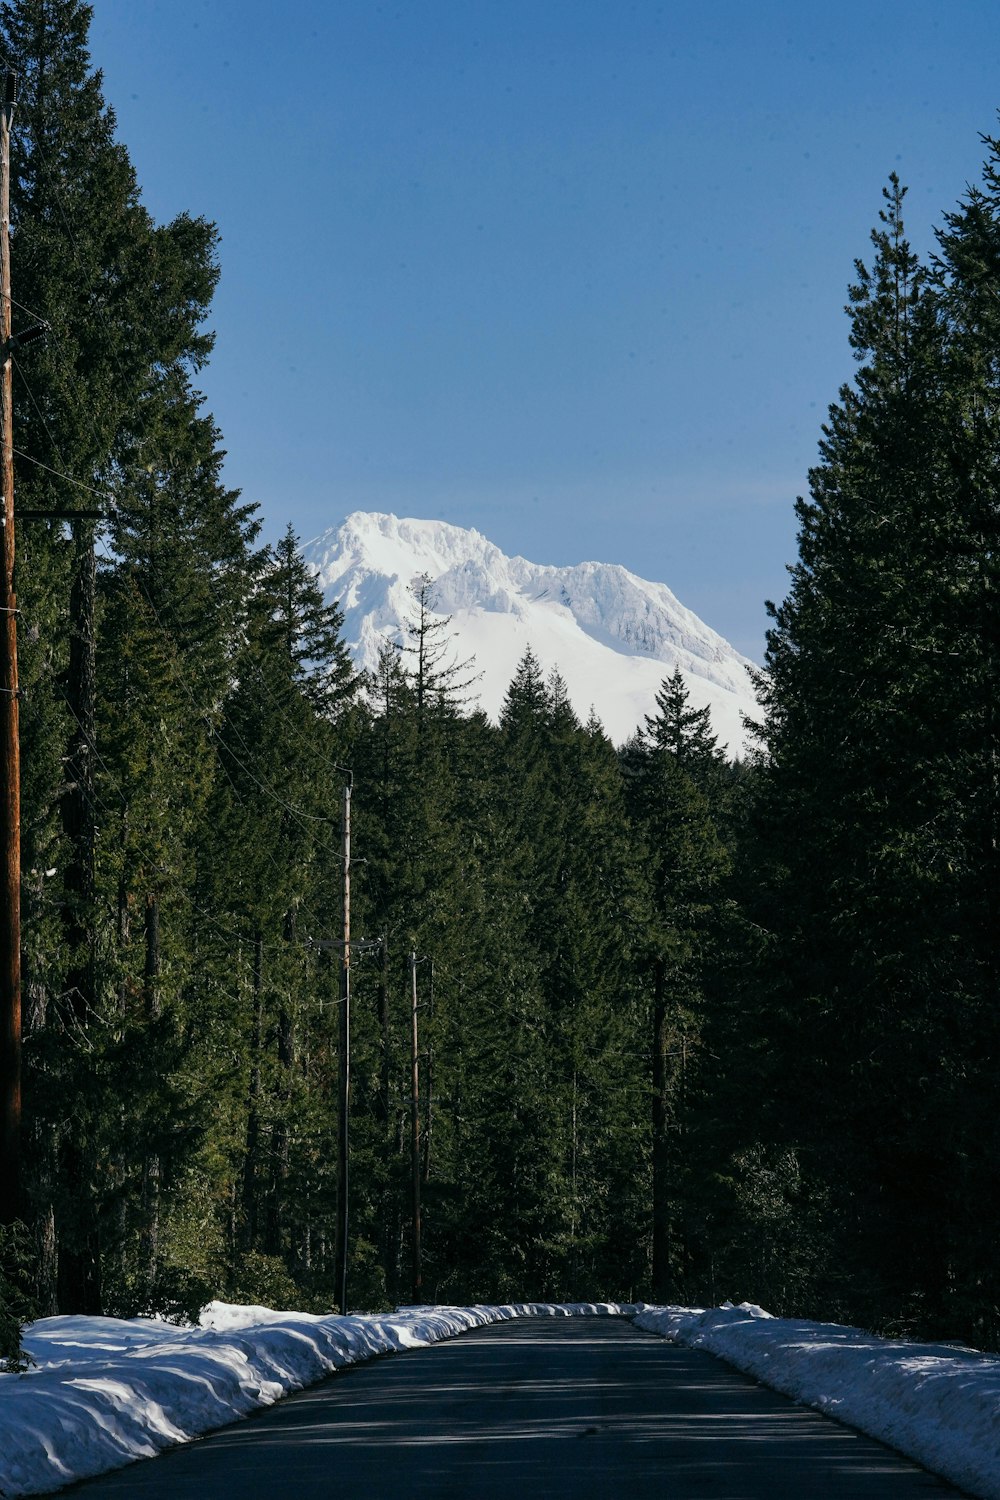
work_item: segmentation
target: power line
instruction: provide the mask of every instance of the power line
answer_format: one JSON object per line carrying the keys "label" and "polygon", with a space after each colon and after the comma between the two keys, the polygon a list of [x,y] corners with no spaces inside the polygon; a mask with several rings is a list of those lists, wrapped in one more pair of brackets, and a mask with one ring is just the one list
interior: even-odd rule
{"label": "power line", "polygon": [[58,445],[49,427],[46,419],[30,387],[18,362],[12,355],[11,360],[20,380],[24,387],[52,445],[53,452],[60,463],[64,464]]}
{"label": "power line", "polygon": [[89,748],[94,755],[114,789],[118,794],[124,806],[128,808],[128,800],[117,780],[104,759],[94,739],[90,734],[73,705],[68,694],[63,694],[62,701],[76,722]]}
{"label": "power line", "polygon": [[0,297],[3,297],[11,303],[11,305],[35,320],[40,323],[46,323],[47,321],[43,316],[22,304],[15,299],[9,294],[5,294],[0,290]]}
{"label": "power line", "polygon": [[55,469],[15,446],[13,451],[23,459],[81,490],[105,500],[116,510],[118,504],[117,500],[110,492],[99,490],[69,475]]}

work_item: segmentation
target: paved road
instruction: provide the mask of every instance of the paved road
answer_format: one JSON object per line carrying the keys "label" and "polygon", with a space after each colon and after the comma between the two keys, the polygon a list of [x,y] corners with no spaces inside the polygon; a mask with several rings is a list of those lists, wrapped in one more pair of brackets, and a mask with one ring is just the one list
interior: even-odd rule
{"label": "paved road", "polygon": [[756,1384],[706,1354],[673,1347],[619,1318],[522,1319],[465,1334],[453,1340],[354,1367],[267,1410],[183,1448],[73,1488],[73,1500],[333,1500],[412,1500],[761,1500],[929,1500],[958,1492],[876,1444]]}

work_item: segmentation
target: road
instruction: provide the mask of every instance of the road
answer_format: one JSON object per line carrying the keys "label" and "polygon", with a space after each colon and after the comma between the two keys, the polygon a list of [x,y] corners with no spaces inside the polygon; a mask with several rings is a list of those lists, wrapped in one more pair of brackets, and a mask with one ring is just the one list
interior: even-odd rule
{"label": "road", "polygon": [[959,1493],[877,1444],[760,1386],[705,1353],[674,1347],[618,1318],[524,1319],[481,1329],[431,1347],[368,1362],[197,1442],[72,1488],[78,1500],[330,1500],[331,1496],[376,1500],[646,1500],[925,1500]]}

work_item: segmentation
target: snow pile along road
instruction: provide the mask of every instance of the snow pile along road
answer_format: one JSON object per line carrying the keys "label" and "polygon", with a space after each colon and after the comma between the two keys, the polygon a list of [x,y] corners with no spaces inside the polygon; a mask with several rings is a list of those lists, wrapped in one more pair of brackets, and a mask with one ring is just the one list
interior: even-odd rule
{"label": "snow pile along road", "polygon": [[45,1493],[192,1439],[327,1376],[336,1369],[384,1353],[425,1346],[476,1327],[521,1316],[621,1313],[635,1310],[610,1304],[524,1304],[462,1308],[439,1307],[404,1309],[387,1315],[317,1316],[212,1302],[202,1312],[199,1327],[181,1327],[157,1320],[63,1317],[40,1320],[29,1327],[23,1343],[35,1366],[23,1375],[0,1373],[0,1493],[8,1497]]}
{"label": "snow pile along road", "polygon": [[709,1351],[769,1386],[874,1437],[983,1500],[1000,1500],[1000,1358],[957,1346],[882,1339],[847,1326],[774,1318],[755,1305],[726,1306],[705,1311],[676,1308],[644,1308],[634,1319],[636,1325],[684,1345]]}
{"label": "snow pile along road", "polygon": [[25,1375],[0,1374],[0,1495],[17,1496],[46,1493],[201,1435],[360,1360],[388,1352],[424,1347],[470,1329],[518,1317],[596,1314],[633,1316],[637,1326],[682,1344],[710,1352],[771,1387],[869,1434],[984,1500],[1000,1500],[1000,1359],[957,1346],[886,1340],[844,1326],[773,1318],[755,1305],[725,1306],[707,1311],[614,1304],[512,1304],[500,1306],[404,1308],[386,1315],[318,1316],[214,1302],[203,1310],[198,1328],[156,1321],[71,1317],[43,1319],[28,1328],[24,1343],[35,1364]]}

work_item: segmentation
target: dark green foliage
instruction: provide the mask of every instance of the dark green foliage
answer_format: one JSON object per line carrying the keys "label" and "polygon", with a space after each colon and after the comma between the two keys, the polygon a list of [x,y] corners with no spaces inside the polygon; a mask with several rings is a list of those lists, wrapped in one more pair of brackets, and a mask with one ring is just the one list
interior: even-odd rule
{"label": "dark green foliage", "polygon": [[[654,951],[686,952],[674,1010],[701,1004],[704,949],[679,886],[715,848],[672,817],[655,779],[702,808],[718,766],[707,724],[668,684],[633,828],[619,759],[597,723],[578,724],[559,676],[522,662],[498,729],[469,709],[475,670],[454,658],[427,579],[418,579],[405,647],[387,648],[363,703],[340,634],[340,610],[324,604],[290,529],[273,549],[256,550],[256,518],[222,483],[220,438],[192,383],[212,344],[203,326],[218,273],[214,227],[187,214],[162,227],[149,218],[86,52],[89,9],[73,0],[4,7],[5,44],[26,78],[15,199],[20,297],[54,325],[19,373],[17,421],[25,452],[116,500],[96,564],[94,524],[23,526],[18,559],[25,614],[25,951],[29,1013],[30,1202],[40,1247],[44,1309],[190,1314],[206,1294],[318,1304],[331,1297],[336,1228],[337,931],[341,895],[340,800],[344,765],[354,769],[354,934],[384,941],[354,956],[351,1295],[372,1303],[410,1294],[408,953],[418,954],[425,1287],[431,1296],[640,1296],[649,1286],[650,1063],[649,960]],[[74,503],[46,471],[23,463],[17,494],[31,504]],[[692,763],[670,780],[679,747]]]}
{"label": "dark green foliage", "polygon": [[726,801],[722,758],[710,729],[707,710],[693,710],[679,670],[659,689],[656,715],[646,717],[645,729],[623,749],[622,764],[644,881],[644,917],[639,959],[645,971],[643,1029],[651,1047],[652,1281],[654,1298],[677,1301],[703,1295],[714,1247],[706,1243],[704,1175],[715,1167],[702,1150],[705,1099],[715,1100],[713,1059],[705,1054],[705,1035],[713,1007],[712,983],[718,970],[726,907],[723,885],[730,859],[721,831]]}
{"label": "dark green foliage", "polygon": [[996,1177],[985,1156],[995,1132],[995,1090],[978,1061],[995,1046],[997,976],[996,589],[998,443],[995,425],[995,312],[986,281],[996,267],[997,219],[991,166],[985,183],[947,220],[932,268],[919,267],[904,238],[901,185],[890,179],[871,271],[859,262],[850,307],[858,376],[831,411],[808,501],[799,501],[800,553],[788,599],[775,611],[763,688],[767,758],[757,785],[751,835],[758,863],[748,901],[758,924],[772,934],[754,1020],[784,1071],[779,1102],[760,1127],[794,1162],[794,1191],[822,1209],[823,1234],[814,1248],[810,1300],[872,1322],[995,1337],[995,1273],[972,1218],[990,1217],[996,1203]]}
{"label": "dark green foliage", "polygon": [[8,1373],[23,1373],[33,1363],[22,1346],[22,1336],[25,1325],[38,1315],[38,1303],[28,1290],[35,1270],[35,1255],[28,1226],[19,1220],[10,1225],[0,1226],[0,1371]]}
{"label": "dark green foliage", "polygon": [[999,146],[991,140],[983,181],[945,221],[934,261],[919,266],[902,232],[903,189],[891,178],[870,266],[858,262],[849,307],[857,374],[831,411],[807,499],[799,502],[800,555],[769,637],[759,756],[731,767],[676,671],[632,740],[617,752],[596,720],[580,725],[559,676],[525,653],[495,726],[473,707],[475,666],[456,660],[428,578],[416,580],[409,632],[362,685],[292,530],[263,549],[254,511],[223,485],[221,439],[193,383],[213,342],[204,327],[218,273],[214,226],[187,214],[162,227],[150,220],[86,52],[89,7],[73,0],[0,6],[4,46],[25,77],[13,199],[17,301],[53,322],[52,337],[25,350],[15,377],[19,505],[80,507],[86,494],[31,459],[116,499],[106,524],[27,522],[17,530],[23,685],[27,1202],[33,1242],[0,1245],[0,1357],[18,1366],[28,1251],[39,1289],[37,1310],[195,1313],[210,1295],[323,1309],[335,1296],[342,787],[353,772],[351,1303],[376,1307],[412,1296],[410,980],[417,973],[423,1295],[434,1299],[747,1297],[787,1310],[993,1338],[1000,1323],[992,1228],[1000,1208],[995,1077],[1000,969],[1000,683]]}

